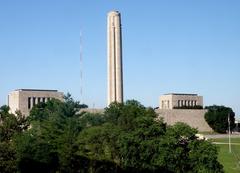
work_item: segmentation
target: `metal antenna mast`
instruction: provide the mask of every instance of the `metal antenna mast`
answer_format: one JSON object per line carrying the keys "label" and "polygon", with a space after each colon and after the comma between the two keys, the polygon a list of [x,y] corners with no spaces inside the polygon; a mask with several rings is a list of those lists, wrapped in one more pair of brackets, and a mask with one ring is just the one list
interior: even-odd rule
{"label": "metal antenna mast", "polygon": [[83,103],[83,53],[82,38],[82,32],[80,29],[80,103]]}

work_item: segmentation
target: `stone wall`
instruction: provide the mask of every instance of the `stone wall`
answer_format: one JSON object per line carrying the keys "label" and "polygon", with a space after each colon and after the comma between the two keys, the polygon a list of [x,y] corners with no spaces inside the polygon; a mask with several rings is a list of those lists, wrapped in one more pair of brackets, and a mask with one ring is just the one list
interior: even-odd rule
{"label": "stone wall", "polygon": [[10,107],[10,111],[9,112],[13,114],[15,114],[16,111],[19,110],[19,104],[20,106],[19,99],[19,92],[15,91],[12,91],[14,92],[10,92],[12,93],[8,95],[8,106]]}
{"label": "stone wall", "polygon": [[93,113],[100,114],[104,113],[104,109],[92,108],[84,108],[79,110],[81,111],[79,113],[87,112],[88,113]]}
{"label": "stone wall", "polygon": [[209,132],[213,131],[209,126],[205,120],[204,115],[207,111],[207,110],[185,109],[175,109],[171,110],[161,109],[157,109],[156,112],[159,116],[160,117],[162,117],[167,124],[172,125],[176,123],[177,122],[183,122],[194,128],[196,128],[201,132]]}
{"label": "stone wall", "polygon": [[[158,114],[159,114],[159,117],[162,117],[167,124],[172,125],[176,123],[177,122],[183,122],[194,128],[196,128],[201,132],[211,132],[213,131],[209,126],[205,120],[204,115],[207,111],[208,110],[189,109],[178,109],[168,110],[158,109],[154,111]],[[98,113],[104,113],[104,109],[91,109],[87,108],[85,109],[81,109],[80,113],[81,112]]]}

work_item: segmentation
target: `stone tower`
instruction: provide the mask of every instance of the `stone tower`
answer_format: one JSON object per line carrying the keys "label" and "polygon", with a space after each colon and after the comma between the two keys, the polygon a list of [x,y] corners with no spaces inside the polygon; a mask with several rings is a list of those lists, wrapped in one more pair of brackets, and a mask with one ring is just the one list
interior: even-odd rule
{"label": "stone tower", "polygon": [[108,105],[113,102],[117,102],[122,103],[123,101],[123,82],[122,61],[122,45],[121,24],[121,20],[120,13],[117,11],[111,11],[108,13],[107,30],[107,37],[108,59]]}

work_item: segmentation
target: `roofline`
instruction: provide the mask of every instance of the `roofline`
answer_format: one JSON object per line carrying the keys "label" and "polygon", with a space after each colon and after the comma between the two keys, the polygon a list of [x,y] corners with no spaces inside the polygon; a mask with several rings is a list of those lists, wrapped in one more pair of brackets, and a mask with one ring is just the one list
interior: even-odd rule
{"label": "roofline", "polygon": [[198,94],[194,94],[184,93],[168,93],[163,95],[181,95],[194,96],[198,96]]}
{"label": "roofline", "polygon": [[42,89],[17,89],[14,91],[34,91],[47,92],[58,92],[58,90],[54,90]]}

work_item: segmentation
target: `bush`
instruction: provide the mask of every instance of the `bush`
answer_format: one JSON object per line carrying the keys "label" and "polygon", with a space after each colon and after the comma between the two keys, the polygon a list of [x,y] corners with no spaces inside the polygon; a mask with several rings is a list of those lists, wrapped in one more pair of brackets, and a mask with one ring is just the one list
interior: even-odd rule
{"label": "bush", "polygon": [[204,107],[209,110],[208,111],[205,115],[205,119],[209,125],[215,132],[222,133],[226,133],[228,130],[228,115],[230,118],[230,129],[232,130],[235,126],[235,114],[232,110],[232,109],[228,107],[222,106],[212,105],[214,106],[210,106]]}

